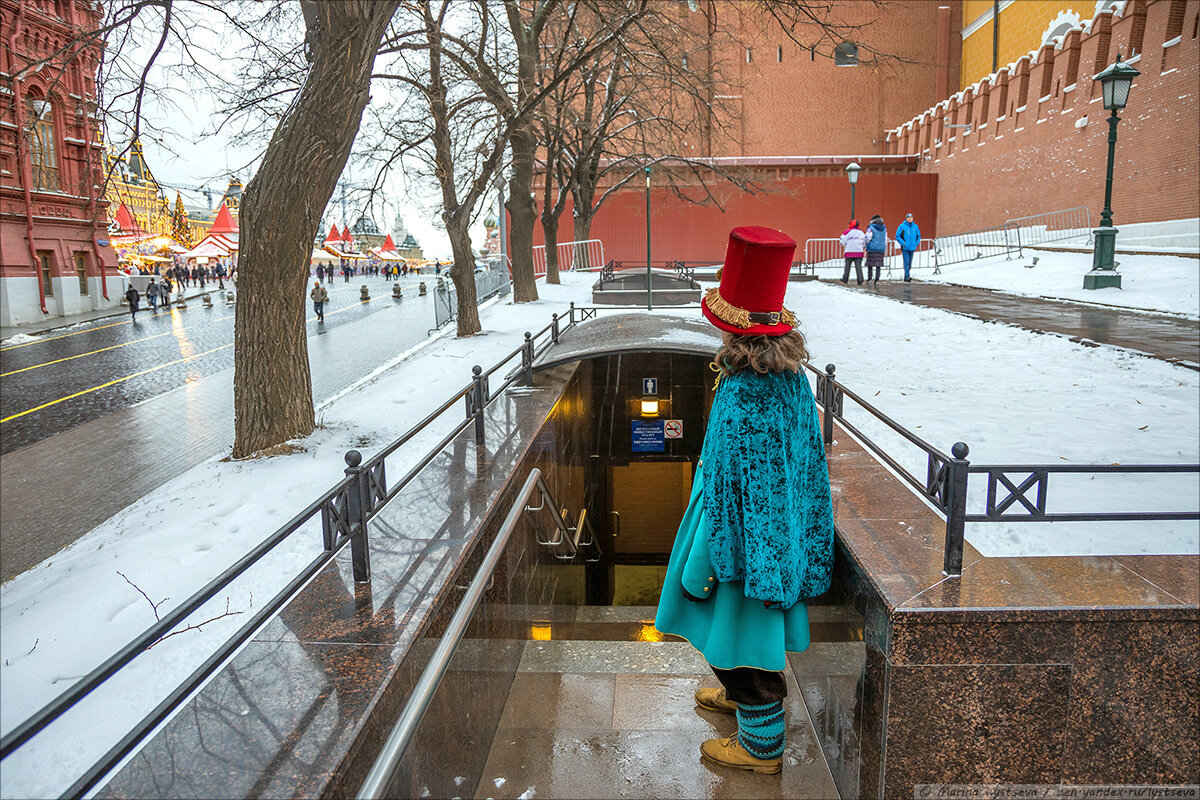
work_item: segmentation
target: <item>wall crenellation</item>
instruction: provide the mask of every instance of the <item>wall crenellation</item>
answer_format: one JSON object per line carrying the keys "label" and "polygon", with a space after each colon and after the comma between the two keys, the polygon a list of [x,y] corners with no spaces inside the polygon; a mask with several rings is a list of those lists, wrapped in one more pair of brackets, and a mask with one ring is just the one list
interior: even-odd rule
{"label": "wall crenellation", "polygon": [[1200,3],[1181,0],[1131,0],[1119,15],[1107,10],[886,133],[887,155],[917,154],[921,159],[920,171],[938,173],[942,229],[950,232],[989,224],[990,220],[1087,205],[1096,223],[1102,202],[1108,127],[1099,84],[1093,77],[1115,60],[1117,53],[1139,70],[1119,130],[1114,176],[1122,182],[1114,198],[1114,214],[1125,223],[1200,217],[1200,113],[1200,55],[1196,33],[1200,25]]}

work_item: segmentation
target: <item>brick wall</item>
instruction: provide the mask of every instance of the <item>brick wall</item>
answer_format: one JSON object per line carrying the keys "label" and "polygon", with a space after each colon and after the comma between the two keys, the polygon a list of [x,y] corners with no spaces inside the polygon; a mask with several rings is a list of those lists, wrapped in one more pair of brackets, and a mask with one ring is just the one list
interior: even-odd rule
{"label": "brick wall", "polygon": [[[814,25],[797,27],[788,34],[777,21],[751,5],[714,1],[723,24],[735,27],[727,33],[718,33],[711,43],[722,76],[728,79],[714,88],[718,103],[729,115],[732,124],[713,137],[711,152],[705,152],[705,142],[689,142],[681,154],[703,157],[738,157],[847,154],[881,154],[885,143],[881,131],[929,106],[958,83],[961,18],[960,4],[911,0],[881,4],[844,0],[833,5],[830,16],[859,47],[859,65],[837,66],[832,56],[836,42]],[[944,52],[939,52],[939,32],[946,38]]]}
{"label": "brick wall", "polygon": [[[1065,37],[942,102],[887,134],[887,154],[921,154],[920,171],[938,173],[939,224],[944,234],[973,229],[1017,217],[1077,206],[1089,207],[1093,226],[1098,223],[1103,203],[1108,127],[1099,84],[1091,79],[1121,53],[1143,74],[1135,80],[1119,127],[1114,166],[1114,224],[1200,217],[1200,53],[1196,36],[1200,3],[1181,0],[1131,0],[1119,17],[1107,11]],[[946,126],[971,123],[971,131]]]}

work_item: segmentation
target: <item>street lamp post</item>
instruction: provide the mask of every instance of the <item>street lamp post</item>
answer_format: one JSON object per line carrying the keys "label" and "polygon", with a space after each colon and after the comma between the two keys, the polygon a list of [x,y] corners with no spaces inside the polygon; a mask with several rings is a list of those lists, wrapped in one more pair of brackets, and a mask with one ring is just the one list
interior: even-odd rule
{"label": "street lamp post", "polygon": [[652,311],[652,283],[651,260],[651,200],[650,196],[651,180],[651,166],[647,164],[644,168],[646,180],[646,261],[647,293],[647,309]]}
{"label": "street lamp post", "polygon": [[855,199],[856,185],[861,167],[857,162],[853,161],[845,167],[851,190],[850,216],[851,220],[855,218]]}
{"label": "street lamp post", "polygon": [[1112,212],[1111,205],[1115,146],[1117,138],[1118,112],[1126,106],[1132,82],[1140,73],[1132,67],[1122,62],[1119,53],[1115,62],[1095,77],[1101,82],[1104,108],[1110,110],[1105,198],[1100,225],[1094,232],[1094,248],[1093,269],[1084,276],[1083,289],[1097,289],[1111,287],[1121,288],[1121,275],[1116,272],[1114,260],[1117,230],[1112,224]]}

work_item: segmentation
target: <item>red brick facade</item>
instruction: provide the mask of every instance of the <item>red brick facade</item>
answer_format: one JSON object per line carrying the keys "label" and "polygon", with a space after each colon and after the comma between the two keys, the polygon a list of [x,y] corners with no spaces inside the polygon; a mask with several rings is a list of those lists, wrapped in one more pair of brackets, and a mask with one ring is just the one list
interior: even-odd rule
{"label": "red brick facade", "polygon": [[0,0],[0,324],[9,325],[109,306],[117,303],[120,284],[114,273],[116,258],[106,242],[106,205],[103,200],[102,149],[97,118],[95,77],[103,49],[100,43],[68,51],[68,57],[54,56],[78,37],[80,30],[97,27],[100,6],[87,0]]}
{"label": "red brick facade", "polygon": [[[845,31],[857,48],[859,64],[838,66],[833,57],[835,43],[812,26],[795,28],[790,37],[775,19],[755,14],[745,4],[713,0],[710,5],[720,17],[720,29],[734,29],[725,35],[719,33],[709,42],[729,83],[714,89],[718,100],[731,114],[734,122],[710,143],[695,142],[686,154],[698,156],[741,157],[884,153],[883,131],[940,100],[957,84],[961,46],[961,3],[914,0],[881,4],[850,0],[834,4],[830,20],[852,27]],[[815,53],[797,42],[816,43]]]}
{"label": "red brick facade", "polygon": [[[888,134],[888,154],[920,154],[922,171],[939,174],[940,227],[944,233],[969,230],[1018,217],[1078,206],[1089,207],[1093,226],[1098,223],[1103,203],[1109,113],[1103,110],[1100,85],[1091,78],[1115,60],[1118,52],[1142,74],[1134,82],[1118,131],[1114,169],[1114,224],[1200,217],[1200,52],[1197,35],[1200,24],[1200,3],[1181,0],[1130,0],[1119,18],[1107,11],[1098,15],[1085,30],[1071,30],[1056,46],[1049,45],[919,115]],[[971,129],[946,127],[970,123]]]}

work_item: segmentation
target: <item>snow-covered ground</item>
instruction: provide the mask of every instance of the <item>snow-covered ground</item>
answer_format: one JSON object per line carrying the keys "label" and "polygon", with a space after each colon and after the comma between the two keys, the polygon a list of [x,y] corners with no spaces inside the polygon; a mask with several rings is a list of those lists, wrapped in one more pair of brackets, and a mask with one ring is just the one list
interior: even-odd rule
{"label": "snow-covered ground", "polygon": [[[291,455],[246,462],[211,460],[180,476],[89,533],[74,545],[0,589],[0,729],[9,730],[155,621],[149,598],[163,611],[190,595],[340,478],[346,449],[376,452],[468,382],[472,364],[488,366],[516,347],[526,330],[537,331],[572,300],[586,305],[593,276],[565,274],[563,286],[540,286],[542,301],[517,307],[504,299],[480,311],[485,334],[461,340],[446,336],[426,344],[320,410],[321,426]],[[837,363],[839,379],[945,452],[958,439],[969,443],[974,463],[1194,463],[1200,459],[1200,374],[1108,347],[1085,348],[1055,336],[1041,335],[813,282],[790,286],[787,303],[803,323],[815,364]],[[164,641],[8,760],[0,774],[0,796],[41,796],[60,791],[236,628],[316,554],[320,546],[319,522],[297,533],[195,616],[197,620],[243,611]],[[986,555],[1197,552],[1200,542],[1195,523],[1086,525],[980,525],[968,526],[968,539]],[[1161,481],[1121,478],[1118,485],[1084,479],[1051,483],[1051,509],[1193,508],[1200,490],[1194,478]],[[925,473],[924,457],[847,404],[847,414],[919,476]],[[411,464],[461,418],[452,412],[402,451]]]}

